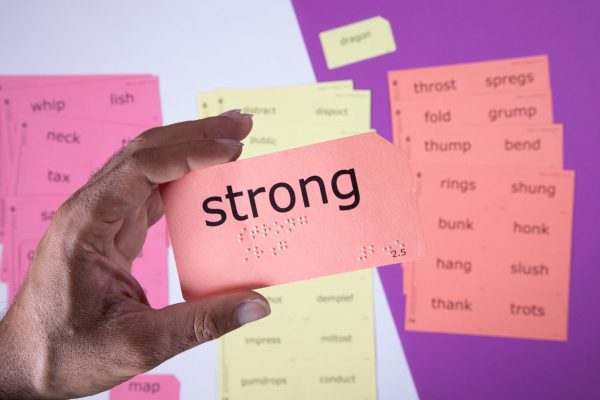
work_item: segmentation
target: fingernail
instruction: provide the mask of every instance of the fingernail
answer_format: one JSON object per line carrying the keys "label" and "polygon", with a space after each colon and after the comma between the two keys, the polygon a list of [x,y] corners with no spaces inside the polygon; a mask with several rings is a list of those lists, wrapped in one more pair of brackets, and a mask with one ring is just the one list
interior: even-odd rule
{"label": "fingernail", "polygon": [[241,113],[241,109],[233,109],[220,114],[220,116],[222,116],[234,119],[243,119],[250,118],[254,115],[246,113]]}
{"label": "fingernail", "polygon": [[220,116],[229,117],[227,118],[232,118],[236,119],[240,117],[241,113],[241,109],[233,109],[220,114]]}
{"label": "fingernail", "polygon": [[237,140],[225,138],[214,138],[216,139],[212,139],[216,142],[229,145],[233,145],[244,146],[242,145],[244,144]]}
{"label": "fingernail", "polygon": [[253,299],[244,301],[239,307],[236,313],[236,317],[239,324],[242,325],[261,319],[265,317],[271,313],[270,307],[268,303],[261,299]]}

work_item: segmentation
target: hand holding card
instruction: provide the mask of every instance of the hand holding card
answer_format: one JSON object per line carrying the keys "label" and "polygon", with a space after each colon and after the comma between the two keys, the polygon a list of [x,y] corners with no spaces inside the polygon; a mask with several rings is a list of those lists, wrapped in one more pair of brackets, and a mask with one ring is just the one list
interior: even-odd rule
{"label": "hand holding card", "polygon": [[[268,315],[270,311],[267,300],[258,293],[240,292],[201,302],[176,304],[158,309],[152,308],[143,289],[155,287],[161,275],[144,270],[140,274],[151,283],[144,288],[130,273],[137,258],[154,260],[161,257],[160,251],[165,245],[164,229],[153,241],[148,230],[162,218],[159,185],[180,178],[192,170],[236,159],[241,152],[240,140],[250,132],[252,121],[241,113],[182,123],[146,131],[112,157],[104,167],[57,209],[47,205],[39,209],[40,201],[30,195],[32,213],[22,207],[23,196],[15,196],[16,206],[9,211],[11,239],[12,264],[31,265],[11,309],[2,321],[0,359],[13,361],[14,384],[0,387],[0,397],[62,398],[89,396],[152,369],[177,354]],[[50,351],[57,356],[39,368],[39,376],[53,376],[52,384],[33,386],[27,372],[39,367],[32,365]],[[33,255],[31,243],[37,241],[35,236],[30,236],[31,224],[43,231],[43,222],[51,220]],[[143,244],[155,244],[145,251]],[[35,335],[22,335],[21,332],[35,332]],[[60,332],[69,331],[68,338]],[[24,357],[22,348],[29,349]]]}
{"label": "hand holding card", "polygon": [[407,160],[403,152],[373,132],[195,171],[162,188],[163,203],[175,254],[184,296],[189,300],[232,290],[251,289],[394,263],[419,259],[424,252],[421,227]]}

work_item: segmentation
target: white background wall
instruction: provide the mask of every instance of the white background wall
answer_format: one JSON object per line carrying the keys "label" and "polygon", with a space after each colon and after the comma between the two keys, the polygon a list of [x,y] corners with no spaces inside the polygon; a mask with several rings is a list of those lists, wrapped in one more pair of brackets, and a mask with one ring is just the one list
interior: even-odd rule
{"label": "white background wall", "polygon": [[[153,73],[160,77],[164,123],[195,118],[195,93],[221,87],[253,87],[297,84],[314,82],[315,78],[291,4],[288,0],[197,0],[156,0],[86,1],[0,0],[0,74],[139,73]],[[416,393],[381,285],[376,273],[375,292],[378,385],[379,399],[416,399]],[[187,352],[159,366],[152,372],[176,374],[181,383],[183,399],[216,399],[216,343],[210,343]],[[172,257],[170,263],[170,302],[182,301]],[[100,394],[97,399],[107,398],[107,394]]]}

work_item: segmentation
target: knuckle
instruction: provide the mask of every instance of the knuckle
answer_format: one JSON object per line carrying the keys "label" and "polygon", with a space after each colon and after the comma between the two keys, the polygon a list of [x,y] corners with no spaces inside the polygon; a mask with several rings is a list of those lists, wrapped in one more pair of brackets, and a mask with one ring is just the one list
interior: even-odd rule
{"label": "knuckle", "polygon": [[145,164],[148,160],[152,151],[152,148],[138,148],[132,150],[126,159],[126,163],[125,163],[124,167],[139,167]]}
{"label": "knuckle", "polygon": [[147,130],[130,140],[129,140],[123,148],[122,151],[126,153],[130,153],[142,148],[147,147],[154,137],[159,133],[162,128],[156,127]]}
{"label": "knuckle", "polygon": [[194,325],[194,329],[195,341],[199,344],[203,343],[219,338],[222,334],[218,324],[215,319],[213,314],[209,311],[195,312]]}
{"label": "knuckle", "polygon": [[214,134],[217,137],[222,137],[229,132],[233,130],[237,130],[237,124],[235,120],[231,118],[223,116],[217,116],[213,117],[216,123],[212,124],[211,128],[213,136]]}
{"label": "knuckle", "polygon": [[132,139],[121,149],[121,153],[122,152],[126,154],[132,152],[136,150],[144,147],[146,140],[140,136],[137,137]]}
{"label": "knuckle", "polygon": [[219,124],[229,125],[233,122],[235,122],[235,120],[229,117],[224,116],[220,115],[222,116],[214,116],[215,120],[219,122]]}
{"label": "knuckle", "polygon": [[57,221],[61,221],[65,220],[67,216],[71,214],[75,206],[76,201],[76,195],[71,196],[63,203],[57,208],[51,220]]}
{"label": "knuckle", "polygon": [[129,155],[129,160],[134,162],[138,162],[143,160],[145,156],[146,152],[146,150],[144,149],[135,149],[131,151]]}
{"label": "knuckle", "polygon": [[81,206],[86,203],[81,190],[68,197],[53,213],[48,212],[44,217],[51,219],[51,227],[63,227],[76,225],[76,222],[81,222]]}
{"label": "knuckle", "polygon": [[143,132],[132,140],[130,143],[136,145],[143,145],[145,144],[158,134],[163,129],[159,127],[154,127]]}
{"label": "knuckle", "polygon": [[125,175],[131,175],[143,179],[144,183],[151,187],[155,186],[148,176],[148,174],[152,174],[152,172],[155,167],[153,164],[159,150],[158,148],[142,148],[134,151],[124,160],[120,169],[119,170],[120,174]]}
{"label": "knuckle", "polygon": [[207,151],[209,153],[213,153],[218,152],[218,151],[223,149],[223,144],[221,144],[217,142],[213,139],[209,139],[201,142],[195,144],[195,145],[198,149],[199,150],[203,149]]}

